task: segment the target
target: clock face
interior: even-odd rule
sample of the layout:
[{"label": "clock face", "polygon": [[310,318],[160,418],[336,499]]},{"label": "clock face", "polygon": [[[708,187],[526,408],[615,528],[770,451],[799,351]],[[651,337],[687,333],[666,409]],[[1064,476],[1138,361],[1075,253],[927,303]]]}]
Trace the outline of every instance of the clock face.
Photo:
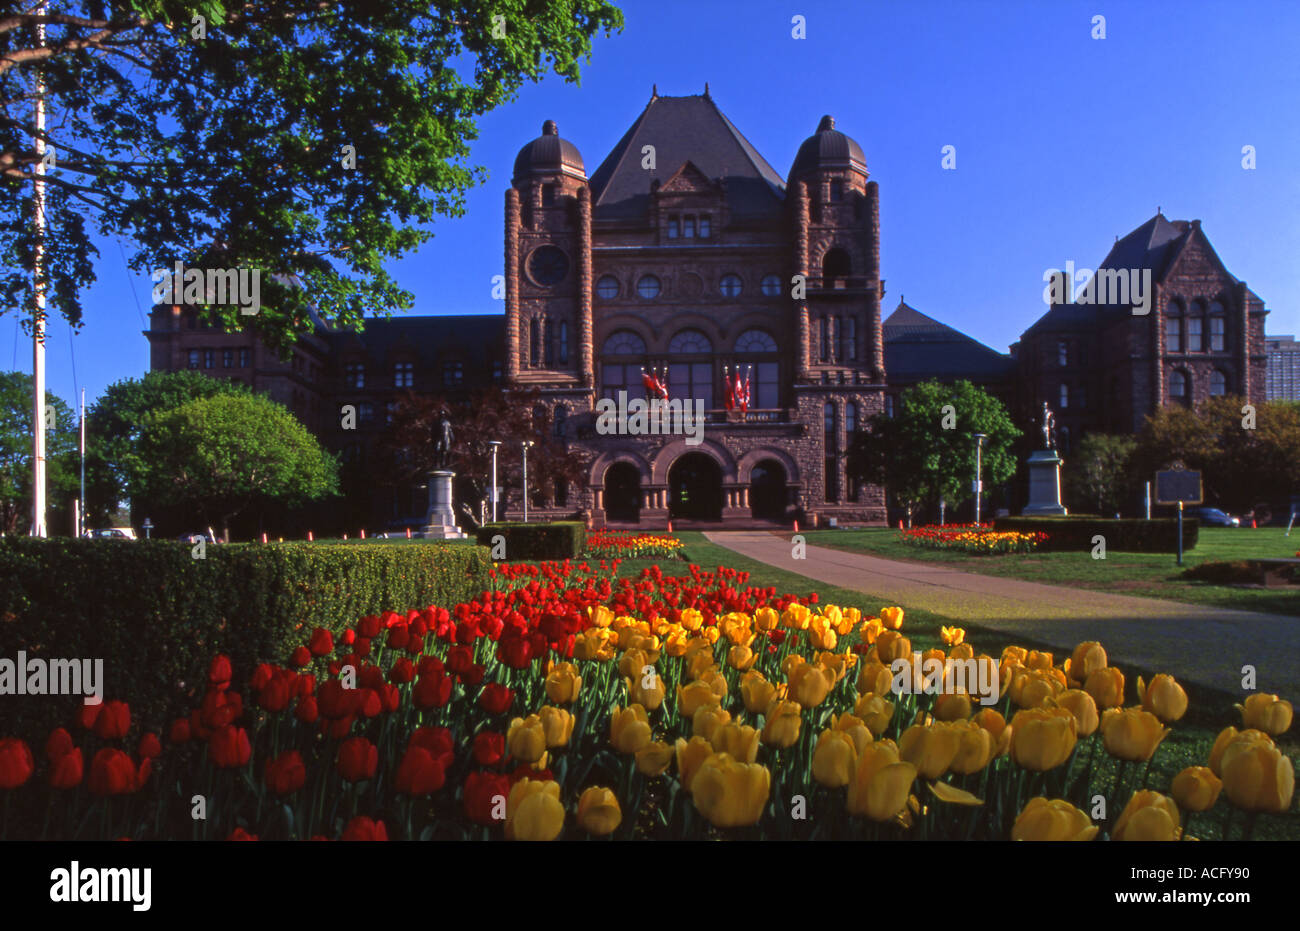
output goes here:
[{"label": "clock face", "polygon": [[569,267],[569,260],[563,251],[554,246],[544,245],[534,250],[529,256],[527,266],[528,273],[534,282],[542,286],[550,286],[560,283],[566,277]]}]

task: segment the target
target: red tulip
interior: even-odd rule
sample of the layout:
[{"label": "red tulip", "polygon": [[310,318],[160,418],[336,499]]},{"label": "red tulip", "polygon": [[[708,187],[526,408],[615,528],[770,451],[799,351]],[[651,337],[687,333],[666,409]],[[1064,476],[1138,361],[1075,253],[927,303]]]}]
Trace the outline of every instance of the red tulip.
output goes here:
[{"label": "red tulip", "polygon": [[468,669],[474,663],[472,650],[465,646],[453,646],[447,650],[446,669],[453,674],[459,676]]},{"label": "red tulip", "polygon": [[358,706],[358,699],[357,690],[345,688],[339,679],[329,679],[320,686],[317,692],[317,700],[320,713],[327,718],[334,719],[345,717],[354,713]]},{"label": "red tulip", "polygon": [[373,820],[364,816],[356,816],[349,822],[344,831],[342,841],[388,841],[386,828],[382,820]]},{"label": "red tulip", "polygon": [[445,706],[450,700],[453,684],[453,680],[440,670],[436,670],[426,674],[421,675],[413,690],[412,697],[417,709],[424,710]]},{"label": "red tulip", "polygon": [[318,627],[312,633],[309,643],[309,649],[311,654],[318,657],[328,655],[334,651],[334,644],[332,635],[328,630]]},{"label": "red tulip", "polygon": [[504,755],[505,749],[505,738],[500,732],[484,731],[475,735],[472,744],[472,753],[475,760],[482,766],[493,766],[500,762]]},{"label": "red tulip", "polygon": [[158,757],[161,753],[161,744],[157,735],[151,732],[143,735],[138,745],[137,754],[141,759],[152,759]]},{"label": "red tulip", "polygon": [[425,795],[436,791],[443,786],[445,779],[444,766],[422,747],[414,747],[407,750],[399,766],[395,781],[395,788],[400,793],[412,796]]},{"label": "red tulip", "polygon": [[250,682],[250,687],[254,692],[258,692],[264,688],[275,676],[276,670],[271,664],[265,663],[261,663],[256,667]]},{"label": "red tulip", "polygon": [[13,789],[26,783],[34,771],[34,760],[29,746],[23,740],[15,738],[2,738],[0,742],[0,789]]},{"label": "red tulip", "polygon": [[49,780],[51,787],[58,789],[70,789],[80,785],[84,776],[84,760],[81,748],[73,748],[52,761]]},{"label": "red tulip", "polygon": [[378,750],[370,741],[363,737],[353,737],[344,741],[340,746],[337,759],[337,769],[342,778],[349,782],[359,782],[372,778],[376,771],[378,759]]},{"label": "red tulip", "polygon": [[411,661],[405,657],[400,657],[394,662],[389,674],[389,681],[396,684],[405,684],[414,680],[415,674],[415,668]]},{"label": "red tulip", "polygon": [[377,716],[383,709],[383,703],[381,697],[374,689],[368,688],[357,689],[358,698],[358,713],[368,719]]},{"label": "red tulip", "polygon": [[258,694],[258,704],[265,710],[272,713],[282,712],[288,705],[291,694],[291,685],[289,681],[283,678],[275,678],[265,684]]},{"label": "red tulip", "polygon": [[312,657],[310,652],[306,646],[299,646],[294,650],[290,661],[292,666],[297,667],[303,667],[309,664]]},{"label": "red tulip", "polygon": [[451,766],[454,758],[455,741],[449,729],[443,727],[430,726],[418,728],[409,736],[407,750],[418,747],[427,750],[432,757],[440,762],[445,769]]},{"label": "red tulip", "polygon": [[44,748],[47,759],[51,764],[55,763],[64,755],[72,751],[74,747],[72,738],[68,731],[62,728],[57,728],[50,733]]},{"label": "red tulip", "polygon": [[314,723],[317,719],[319,714],[316,697],[308,695],[299,699],[295,711],[295,717],[299,720],[309,724]]},{"label": "red tulip", "polygon": [[92,761],[90,773],[87,782],[88,789],[93,795],[100,796],[127,794],[134,792],[137,786],[137,769],[130,757],[123,751],[112,748],[105,748],[98,751]]},{"label": "red tulip", "polygon": [[211,661],[208,677],[209,686],[213,689],[220,691],[225,689],[229,686],[232,676],[232,668],[230,660],[226,655],[219,654]]},{"label": "red tulip", "polygon": [[350,733],[352,726],[356,719],[356,715],[349,715],[345,717],[331,720],[322,718],[319,723],[320,728],[323,734],[331,739],[340,740],[346,737]]},{"label": "red tulip", "polygon": [[259,840],[258,836],[250,833],[241,827],[236,827],[226,839],[226,841],[254,842]]},{"label": "red tulip", "polygon": [[247,733],[244,729],[228,725],[215,729],[209,739],[209,756],[218,768],[233,768],[247,765],[251,755],[251,747]]},{"label": "red tulip", "polygon": [[379,635],[381,629],[380,618],[374,615],[363,617],[359,623],[357,629],[360,636],[364,638],[371,639]]},{"label": "red tulip", "polygon": [[103,707],[102,703],[99,703],[87,705],[83,703],[79,707],[76,718],[76,725],[81,728],[87,730],[93,729],[96,720]]},{"label": "red tulip", "polygon": [[200,720],[205,728],[214,729],[234,723],[242,714],[242,696],[237,692],[227,690],[225,691],[209,691],[204,697],[200,712]]},{"label": "red tulip", "polygon": [[267,761],[264,773],[265,783],[272,793],[283,796],[298,790],[305,784],[306,770],[299,750],[291,750],[281,754],[273,760]]},{"label": "red tulip", "polygon": [[464,684],[469,687],[476,687],[481,683],[484,677],[486,669],[485,664],[477,663],[471,665],[465,672],[461,674],[461,679]]},{"label": "red tulip", "polygon": [[492,825],[503,819],[493,818],[494,809],[503,816],[505,812],[504,800],[509,796],[511,787],[509,778],[505,774],[477,771],[473,771],[467,777],[464,784],[464,807],[466,815],[474,822],[483,825]]},{"label": "red tulip", "polygon": [[513,702],[514,693],[511,689],[498,683],[491,683],[483,687],[478,700],[481,707],[493,714],[503,714],[509,710]]},{"label": "red tulip", "polygon": [[129,729],[130,723],[130,711],[127,703],[120,701],[109,701],[103,703],[94,723],[94,732],[103,739],[120,739],[125,737]]},{"label": "red tulip", "polygon": [[174,743],[181,743],[188,742],[191,738],[191,730],[188,718],[178,718],[173,721],[169,735],[169,740]]}]

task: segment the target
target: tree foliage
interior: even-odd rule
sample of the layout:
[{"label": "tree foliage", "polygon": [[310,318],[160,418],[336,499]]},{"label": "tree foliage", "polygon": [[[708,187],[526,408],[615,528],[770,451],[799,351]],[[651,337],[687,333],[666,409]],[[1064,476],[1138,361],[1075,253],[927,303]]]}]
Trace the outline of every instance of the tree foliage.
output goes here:
[{"label": "tree foliage", "polygon": [[[91,229],[135,244],[130,266],[146,273],[175,264],[261,270],[261,311],[244,317],[233,303],[206,311],[232,329],[249,325],[271,345],[283,346],[312,326],[312,312],[328,322],[357,327],[368,309],[410,307],[411,299],[383,268],[429,238],[434,217],[461,215],[467,190],[485,177],[468,159],[478,117],[514,97],[523,84],[553,73],[575,83],[596,34],[622,27],[621,13],[603,0],[383,0],[147,0],[54,2],[42,18],[34,3],[0,3],[0,174],[0,307],[30,307],[33,234],[30,222],[35,165],[47,163],[47,239],[50,309],[77,326],[82,314],[79,292],[94,280]],[[32,100],[38,72],[47,86],[47,159],[35,151]],[[45,43],[35,38],[38,19],[46,25]]]},{"label": "tree foliage", "polygon": [[858,435],[848,455],[847,468],[861,480],[881,484],[909,514],[917,508],[942,501],[954,508],[971,498],[976,466],[975,433],[985,434],[981,466],[986,486],[1007,481],[1017,469],[1011,446],[1020,434],[1001,401],[964,379],[950,385],[930,380],[903,391],[895,417],[880,413],[871,418],[869,432]]},{"label": "tree foliage", "polygon": [[1132,460],[1137,441],[1130,436],[1093,433],[1085,436],[1067,461],[1063,478],[1065,496],[1075,510],[1091,510],[1105,518],[1133,503],[1136,477],[1132,471]]},{"label": "tree foliage", "polygon": [[230,519],[251,505],[274,500],[291,506],[335,494],[337,487],[337,462],[286,408],[259,394],[224,393],[192,400],[148,417],[140,433],[139,450],[144,491],[164,505],[192,507],[206,521],[222,527],[227,537]]},{"label": "tree foliage", "polygon": [[[0,372],[0,532],[6,535],[28,532],[32,509],[32,427],[34,387],[31,375],[16,372]],[[46,410],[54,416],[46,420],[46,462],[47,526],[55,533],[72,533],[71,500],[76,497],[79,488],[78,427],[76,417],[66,403],[47,391]]]}]

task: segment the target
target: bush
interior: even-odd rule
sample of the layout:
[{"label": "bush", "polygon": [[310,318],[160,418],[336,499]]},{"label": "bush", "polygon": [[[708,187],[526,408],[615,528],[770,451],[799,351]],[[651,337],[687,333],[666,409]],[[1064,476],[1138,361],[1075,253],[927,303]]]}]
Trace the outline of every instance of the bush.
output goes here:
[{"label": "bush", "polygon": [[[49,540],[14,537],[0,540],[0,657],[14,660],[21,649],[30,657],[103,659],[105,699],[130,697],[134,719],[152,730],[164,726],[173,707],[201,695],[206,664],[215,653],[227,653],[239,669],[266,661],[287,664],[295,647],[305,644],[317,626],[337,635],[364,615],[469,602],[487,586],[491,562],[486,551],[474,546],[354,546],[304,543],[207,545],[205,559],[192,558],[190,544],[161,541]],[[10,732],[38,733],[69,723],[81,701],[78,697],[2,696],[2,736]]]},{"label": "bush", "polygon": [[[1048,539],[1039,546],[1039,551],[1072,551],[1093,549],[1093,536],[1103,535],[1107,551],[1148,552],[1177,552],[1177,520],[1172,518],[1149,520],[1066,517],[997,517],[993,525],[997,531],[1042,532],[1048,533]],[[1183,548],[1188,551],[1196,546],[1199,530],[1199,520],[1185,517],[1183,523]]]},{"label": "bush", "polygon": [[482,545],[491,547],[493,538],[499,535],[505,538],[506,559],[510,561],[525,560],[559,560],[577,558],[586,550],[586,527],[581,521],[557,521],[546,523],[504,522],[484,524],[477,532],[477,541]]},{"label": "bush", "polygon": [[1181,575],[1186,579],[1221,585],[1247,585],[1292,584],[1300,583],[1300,566],[1280,564],[1269,565],[1260,561],[1238,561],[1206,562],[1184,571]]}]

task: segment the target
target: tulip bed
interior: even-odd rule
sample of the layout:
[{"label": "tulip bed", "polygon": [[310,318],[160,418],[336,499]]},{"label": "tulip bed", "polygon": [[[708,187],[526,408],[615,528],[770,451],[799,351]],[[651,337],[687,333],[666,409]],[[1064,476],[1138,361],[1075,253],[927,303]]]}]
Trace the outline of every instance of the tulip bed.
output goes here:
[{"label": "tulip bed", "polygon": [[1040,532],[996,531],[990,525],[928,525],[901,531],[899,539],[903,544],[931,549],[955,551],[973,555],[985,555],[1034,552],[1039,546],[1048,540],[1048,534]]},{"label": "tulip bed", "polygon": [[943,628],[925,659],[968,660],[1001,687],[999,704],[983,708],[951,685],[941,694],[894,694],[889,663],[912,654],[901,607],[882,607],[875,616],[748,584],[748,574],[724,568],[674,578],[651,566],[634,578],[618,578],[619,564],[565,563],[498,565],[491,590],[460,606],[366,616],[336,638],[322,628],[280,661],[237,670],[223,654],[212,659],[202,701],[159,734],[134,728],[127,696],[114,696],[43,738],[0,738],[0,837],[184,839],[381,839],[730,838],[1131,840],[1190,838],[1193,822],[1214,807],[1226,812],[1224,835],[1251,837],[1259,820],[1289,811],[1294,788],[1293,764],[1274,741],[1291,727],[1292,706],[1276,696],[1254,695],[1240,706],[1242,730],[1225,728],[1203,760],[1156,789],[1149,787],[1153,758],[1188,706],[1187,693],[1167,674],[1129,688],[1099,643],[1081,643],[1067,659],[1011,645],[998,658],[977,651],[960,628]]},{"label": "tulip bed", "polygon": [[676,558],[683,546],[682,541],[670,534],[643,532],[597,530],[588,532],[586,556],[597,559],[651,559]]}]

